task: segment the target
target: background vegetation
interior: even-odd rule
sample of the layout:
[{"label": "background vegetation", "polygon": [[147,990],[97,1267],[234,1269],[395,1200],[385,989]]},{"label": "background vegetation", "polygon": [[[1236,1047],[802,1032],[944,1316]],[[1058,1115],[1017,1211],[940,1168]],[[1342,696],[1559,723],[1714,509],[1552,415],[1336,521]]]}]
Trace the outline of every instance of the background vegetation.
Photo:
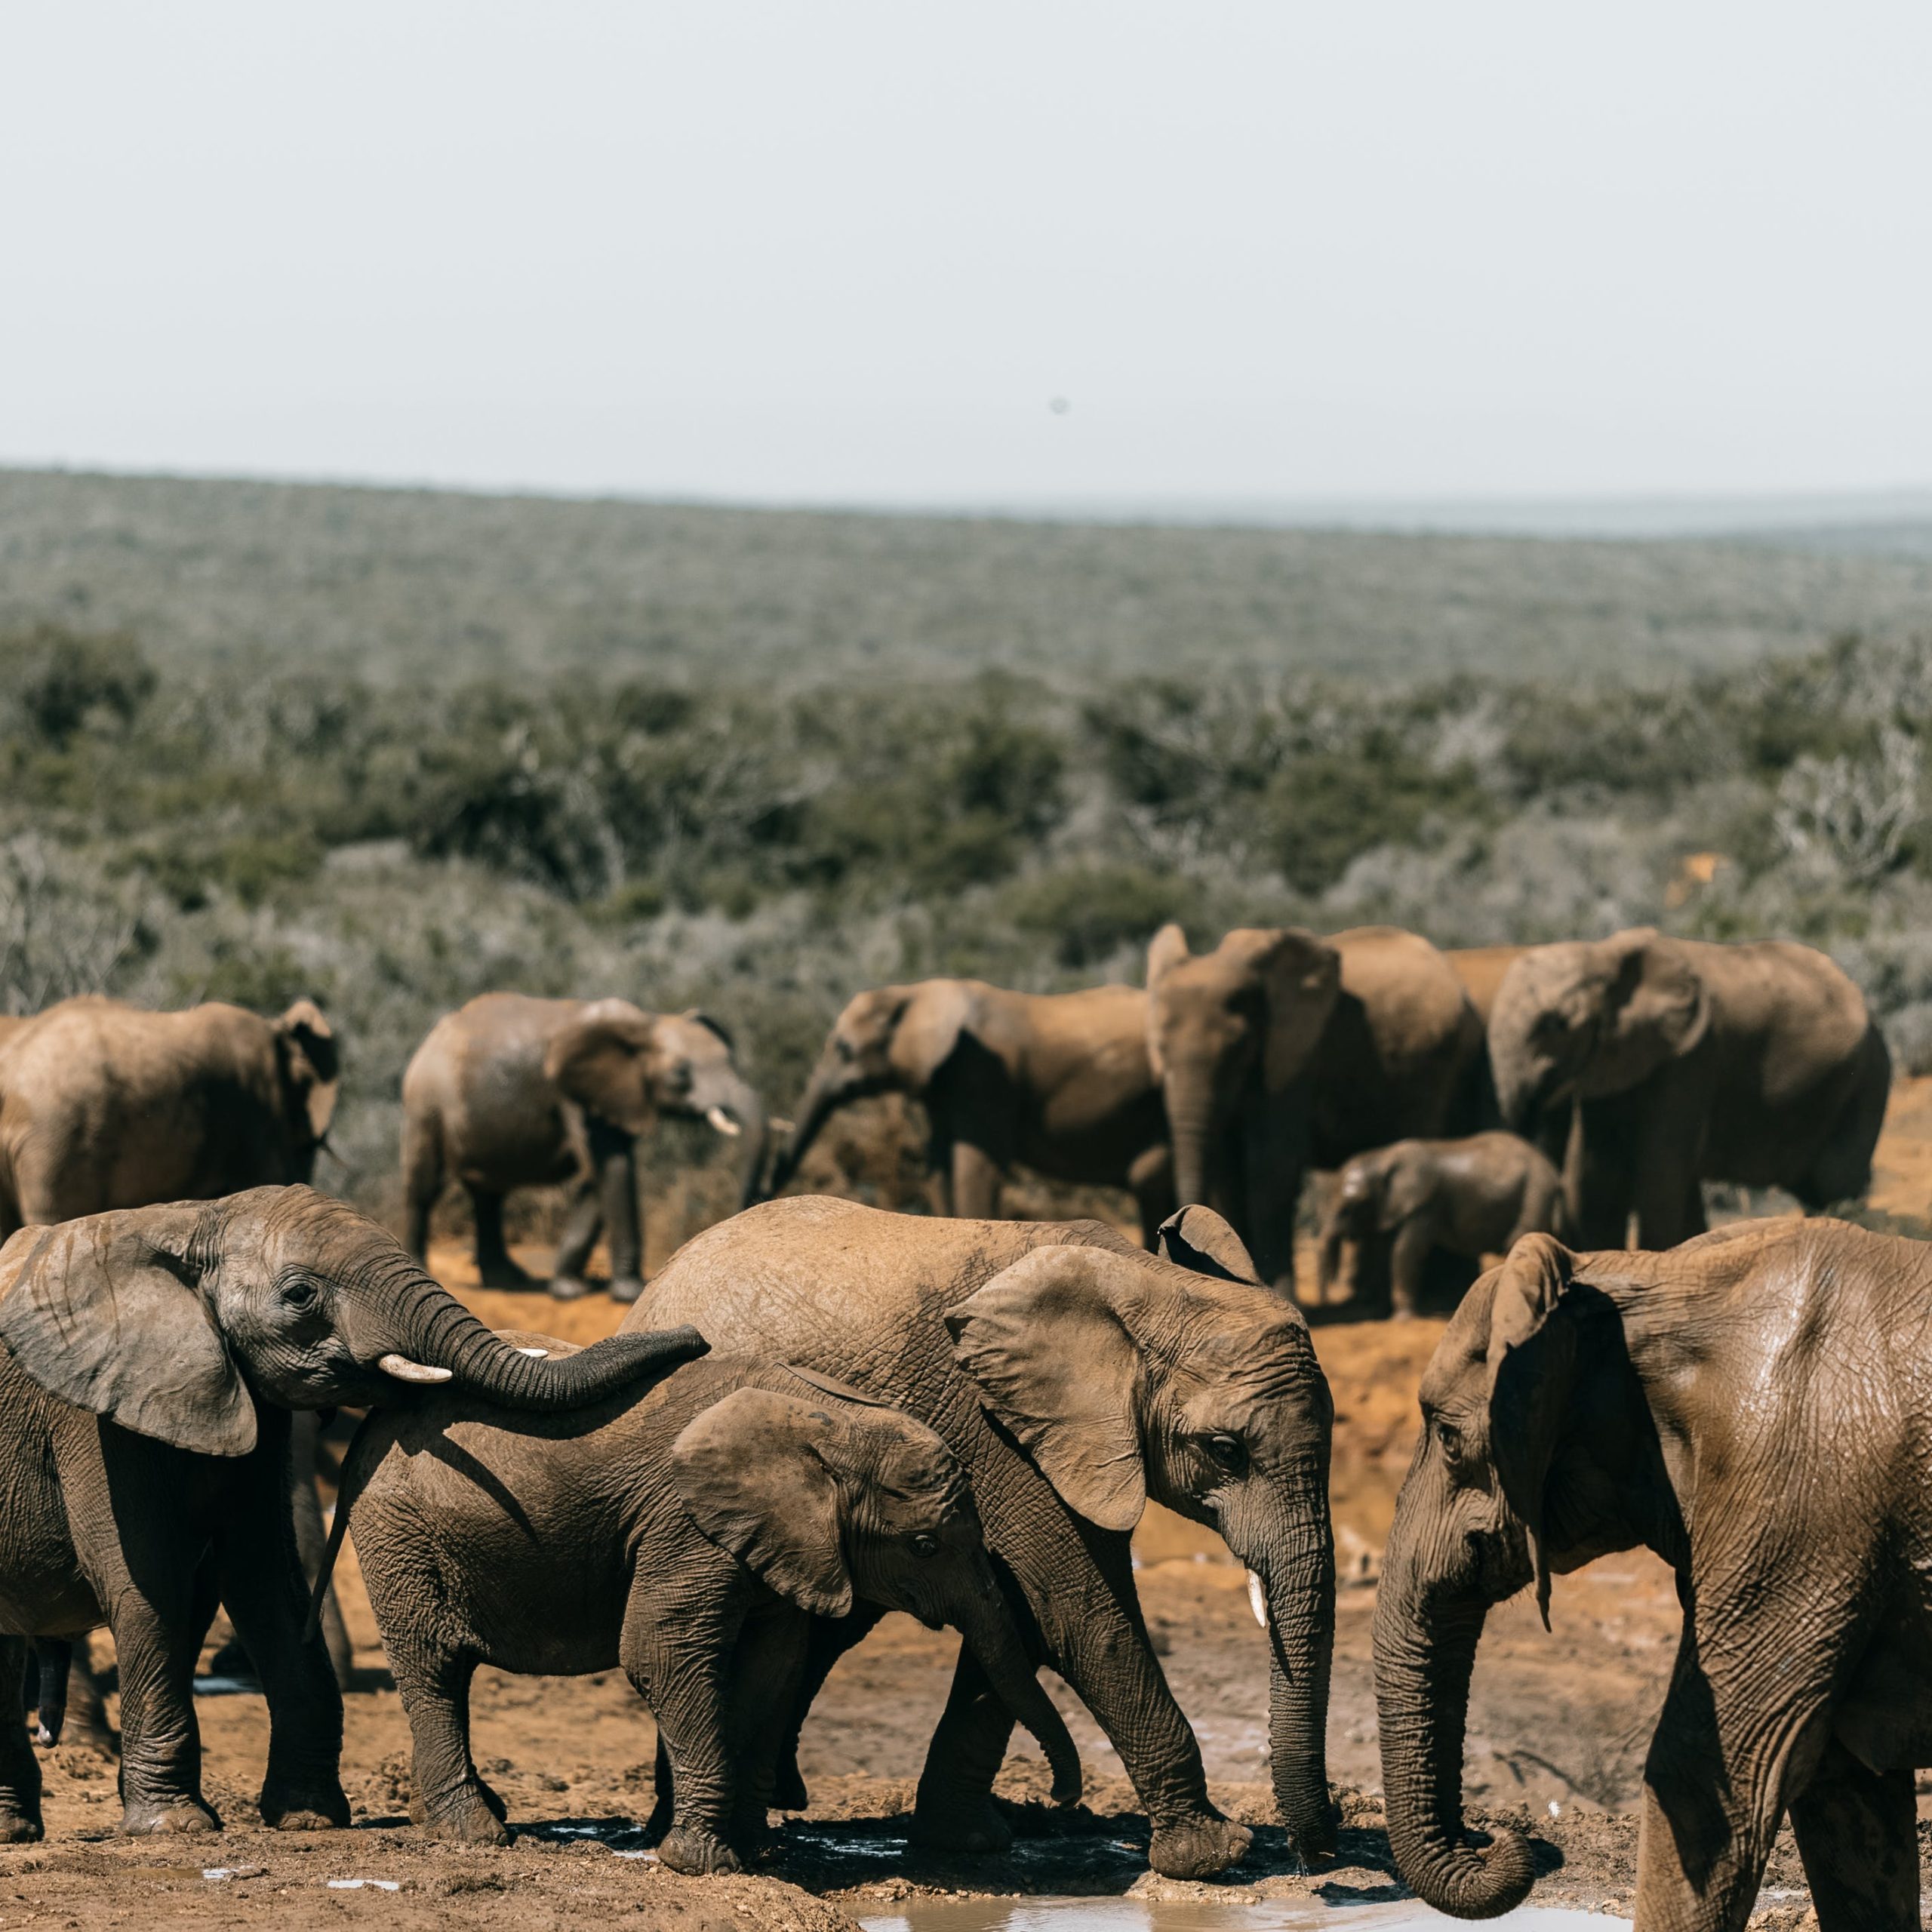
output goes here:
[{"label": "background vegetation", "polygon": [[[1932,612],[1932,558],[1700,546],[1491,543],[1244,532],[1099,531],[11,475],[0,583],[0,1006],[18,1012],[91,987],[164,1004],[220,996],[267,1010],[315,994],[343,1030],[349,1065],[331,1186],[392,1212],[400,1071],[435,1016],[485,989],[629,995],[650,1005],[702,1002],[737,1028],[755,1076],[782,1111],[839,1005],[859,986],[946,971],[1044,989],[1138,976],[1147,936],[1171,916],[1206,941],[1231,923],[1398,921],[1448,945],[1568,937],[1649,920],[1700,937],[1793,936],[1826,946],[1866,987],[1906,1066],[1932,1068],[1932,644],[1909,630]],[[721,1203],[725,1174],[700,1135],[670,1138],[653,1173],[674,1234]]]}]

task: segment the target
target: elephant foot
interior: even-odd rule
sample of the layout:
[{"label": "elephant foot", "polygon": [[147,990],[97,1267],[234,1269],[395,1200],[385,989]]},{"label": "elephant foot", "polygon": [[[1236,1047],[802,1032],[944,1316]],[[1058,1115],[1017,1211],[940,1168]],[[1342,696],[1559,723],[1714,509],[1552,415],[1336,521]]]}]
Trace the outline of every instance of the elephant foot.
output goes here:
[{"label": "elephant foot", "polygon": [[552,1278],[549,1284],[549,1294],[552,1298],[562,1301],[569,1301],[583,1298],[591,1293],[590,1284],[582,1278],[576,1275],[559,1275]]},{"label": "elephant foot", "polygon": [[156,1802],[130,1801],[125,1805],[119,1831],[124,1835],[133,1836],[158,1834],[198,1834],[221,1830],[221,1821],[210,1807],[198,1799],[189,1798]]},{"label": "elephant foot", "polygon": [[659,1796],[641,1829],[641,1834],[648,1845],[658,1844],[670,1830],[673,1816],[673,1805],[668,1798]]},{"label": "elephant foot", "polygon": [[930,1850],[974,1854],[1001,1855],[1011,1849],[1013,1831],[989,1795],[978,1796],[918,1803],[909,1835],[909,1843]]},{"label": "elephant foot", "polygon": [[1252,1832],[1248,1828],[1218,1817],[1203,1817],[1154,1829],[1149,1858],[1154,1869],[1165,1877],[1186,1879],[1204,1879],[1215,1875],[1241,1861],[1252,1842]]},{"label": "elephant foot", "polygon": [[803,1811],[809,1807],[811,1798],[794,1755],[777,1766],[774,1775],[771,1804],[774,1809],[788,1811]]},{"label": "elephant foot", "polygon": [[412,1810],[416,1822],[432,1837],[447,1842],[501,1847],[510,1844],[512,1837],[501,1810],[489,1803],[496,1795],[484,1788],[451,1798],[432,1810],[425,1807],[419,1814]]},{"label": "elephant foot", "polygon": [[633,1303],[643,1294],[645,1284],[641,1278],[632,1275],[612,1279],[608,1287],[609,1296],[614,1301],[625,1304]]},{"label": "elephant foot", "polygon": [[285,1831],[310,1831],[346,1829],[350,1823],[350,1807],[339,1784],[331,1783],[306,1789],[293,1786],[264,1785],[259,1804],[263,1822],[272,1828]]},{"label": "elephant foot", "polygon": [[537,1281],[507,1256],[478,1262],[479,1284],[485,1288],[509,1291],[528,1291],[539,1286]]},{"label": "elephant foot", "polygon": [[39,1842],[44,1836],[44,1826],[38,1815],[8,1805],[0,1807],[0,1844],[26,1844]]},{"label": "elephant foot", "polygon": [[689,1875],[739,1872],[743,1866],[737,1852],[720,1837],[702,1827],[675,1826],[662,1839],[657,1848],[660,1863],[673,1870]]}]

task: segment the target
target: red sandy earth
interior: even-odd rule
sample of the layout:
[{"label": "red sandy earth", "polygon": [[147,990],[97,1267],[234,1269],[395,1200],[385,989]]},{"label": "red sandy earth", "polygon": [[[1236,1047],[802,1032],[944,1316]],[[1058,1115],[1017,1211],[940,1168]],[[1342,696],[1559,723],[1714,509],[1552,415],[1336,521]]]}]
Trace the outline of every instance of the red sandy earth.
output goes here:
[{"label": "red sandy earth", "polygon": [[[251,1695],[199,1700],[211,1795],[230,1826],[220,1837],[128,1842],[117,1839],[112,1767],[71,1741],[48,1761],[47,1843],[0,1850],[0,1930],[29,1923],[330,1925],[365,1920],[397,1928],[493,1924],[511,1913],[530,1928],[619,1919],[669,1927],[791,1927],[811,1932],[919,1890],[1054,1893],[1133,1890],[1139,1896],[1395,1897],[1380,1832],[1370,1646],[1374,1584],[1355,1581],[1341,1595],[1330,1738],[1331,1776],[1345,1790],[1342,1857],[1324,1874],[1300,1875],[1272,1824],[1264,1761],[1266,1656],[1238,1569],[1211,1533],[1152,1508],[1137,1537],[1143,1604],[1176,1692],[1195,1724],[1217,1801],[1261,1829],[1249,1863],[1212,1888],[1159,1881],[1146,1870],[1143,1824],[1111,1752],[1082,1709],[1050,1677],[1088,1768],[1085,1811],[1058,1819],[1043,1808],[1044,1772],[1032,1740],[1019,1737],[1001,1788],[1019,1801],[1017,1851],[1001,1861],[929,1861],[903,1850],[903,1814],[950,1672],[955,1642],[894,1616],[835,1672],[805,1734],[802,1761],[815,1807],[788,1829],[769,1876],[688,1882],[610,1848],[648,1808],[653,1727],[621,1675],[538,1680],[481,1673],[475,1699],[475,1754],[521,1826],[589,1829],[573,1844],[562,1829],[528,1830],[508,1852],[434,1845],[407,1826],[408,1727],[388,1677],[352,1550],[338,1573],[360,1672],[347,1704],[344,1776],[359,1828],[349,1834],[277,1835],[250,1823],[266,1743],[262,1702]],[[1558,1581],[1550,1635],[1524,1599],[1492,1615],[1476,1670],[1466,1752],[1471,1808],[1531,1823],[1549,1847],[1540,1897],[1627,1908],[1634,1869],[1636,1780],[1675,1645],[1679,1618],[1669,1574],[1647,1555],[1630,1554]],[[1414,1442],[1416,1384],[1443,1324],[1426,1321],[1320,1326],[1315,1340],[1337,1401],[1334,1503],[1344,1573],[1371,1571]],[[1900,1083],[1881,1149],[1875,1204],[1900,1214],[1932,1211],[1932,1079]],[[477,1290],[465,1254],[452,1244],[435,1251],[435,1269],[488,1321],[587,1342],[614,1327],[621,1312],[601,1296],[572,1304]],[[1766,1924],[1797,1923],[1805,1901],[1787,1835],[1767,1882]],[[391,1878],[399,1890],[331,1890],[329,1878]],[[244,1876],[207,1879],[204,1868],[235,1868]],[[532,1247],[522,1257],[538,1273],[548,1255]]]}]

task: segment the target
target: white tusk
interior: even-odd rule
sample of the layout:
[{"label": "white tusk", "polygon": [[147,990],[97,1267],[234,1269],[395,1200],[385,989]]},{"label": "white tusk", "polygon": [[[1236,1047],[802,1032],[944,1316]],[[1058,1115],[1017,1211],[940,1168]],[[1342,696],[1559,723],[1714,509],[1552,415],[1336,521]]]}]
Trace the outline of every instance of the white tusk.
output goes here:
[{"label": "white tusk", "polygon": [[1265,1629],[1268,1626],[1268,1604],[1265,1586],[1257,1574],[1251,1570],[1247,1573],[1247,1595],[1249,1604],[1257,1623]]},{"label": "white tusk", "polygon": [[720,1106],[714,1106],[708,1109],[704,1117],[709,1124],[718,1133],[728,1137],[737,1137],[742,1131],[739,1124]]},{"label": "white tusk", "polygon": [[537,1358],[546,1358],[549,1353],[547,1348],[536,1346],[520,1346],[518,1350],[519,1353],[528,1357]]},{"label": "white tusk", "polygon": [[795,1131],[795,1123],[790,1119],[777,1116],[769,1116],[768,1121],[768,1128],[776,1134],[789,1135]]},{"label": "white tusk", "polygon": [[454,1371],[449,1368],[420,1364],[396,1353],[389,1353],[380,1358],[377,1365],[382,1371],[396,1380],[411,1383],[440,1384],[454,1380]]}]

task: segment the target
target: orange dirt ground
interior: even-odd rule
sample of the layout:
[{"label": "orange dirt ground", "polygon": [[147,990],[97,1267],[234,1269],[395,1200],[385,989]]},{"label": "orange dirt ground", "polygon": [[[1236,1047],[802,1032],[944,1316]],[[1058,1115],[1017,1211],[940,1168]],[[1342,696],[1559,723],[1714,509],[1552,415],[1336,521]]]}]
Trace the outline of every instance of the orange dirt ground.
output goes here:
[{"label": "orange dirt ground", "polygon": [[[1416,1386],[1441,1321],[1324,1324],[1315,1337],[1337,1401],[1334,1503],[1343,1574],[1330,1744],[1346,1820],[1340,1859],[1324,1873],[1301,1874],[1273,1825],[1265,1779],[1266,1657],[1238,1570],[1210,1532],[1152,1509],[1137,1540],[1144,1605],[1177,1694],[1196,1725],[1216,1797],[1230,1813],[1263,1827],[1248,1863],[1211,1888],[1170,1883],[1146,1872],[1144,1826],[1110,1750],[1080,1707],[1051,1678],[1088,1769],[1086,1807],[1062,1818],[1043,1808],[1044,1767],[1023,1734],[1002,1779],[1021,1835],[1007,1859],[946,1863],[907,1854],[903,1838],[913,1782],[947,1684],[955,1643],[895,1616],[836,1671],[805,1734],[803,1761],[814,1807],[786,1826],[768,1871],[735,1881],[681,1881],[641,1857],[632,1830],[648,1810],[653,1727],[620,1674],[537,1680],[481,1673],[475,1697],[475,1750],[522,1832],[506,1852],[433,1845],[408,1826],[408,1734],[350,1552],[339,1572],[359,1672],[347,1702],[344,1781],[356,1810],[355,1830],[306,1836],[269,1833],[251,1820],[266,1744],[262,1701],[249,1694],[199,1699],[211,1795],[230,1827],[221,1836],[128,1842],[118,1838],[112,1765],[72,1740],[48,1755],[47,1842],[0,1850],[0,1932],[21,1925],[377,1924],[405,1932],[515,1921],[530,1928],[618,1921],[673,1927],[787,1927],[814,1932],[920,1890],[1269,1897],[1315,1890],[1335,1901],[1397,1898],[1380,1824],[1370,1646],[1374,1565],[1414,1441]],[[1636,1782],[1677,1638],[1678,1615],[1668,1573],[1643,1554],[1606,1559],[1556,1586],[1549,1635],[1523,1599],[1492,1616],[1477,1669],[1466,1752],[1471,1808],[1531,1825],[1544,1845],[1543,1898],[1627,1909],[1634,1871]],[[1932,1214],[1932,1079],[1900,1083],[1881,1146],[1874,1204],[1898,1214]],[[447,1245],[432,1257],[436,1271],[488,1321],[587,1342],[614,1327],[621,1312],[601,1296],[572,1304],[477,1290],[465,1254]],[[1768,1924],[1797,1923],[1804,1897],[1787,1835],[1767,1880]],[[332,1887],[353,1878],[388,1881],[398,1889]],[[521,1258],[539,1272],[548,1256],[532,1247]]]}]

